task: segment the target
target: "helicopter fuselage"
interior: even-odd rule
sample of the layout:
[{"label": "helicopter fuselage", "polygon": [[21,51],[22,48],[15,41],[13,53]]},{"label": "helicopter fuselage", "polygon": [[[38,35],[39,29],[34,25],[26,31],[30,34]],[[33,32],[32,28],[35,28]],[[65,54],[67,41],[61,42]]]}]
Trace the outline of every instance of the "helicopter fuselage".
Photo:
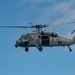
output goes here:
[{"label": "helicopter fuselage", "polygon": [[[34,32],[28,33],[24,35],[21,36],[16,42],[15,47],[24,47],[26,52],[28,52],[28,48],[31,47],[37,47],[39,50],[40,51],[44,50],[41,48],[44,47],[48,47],[61,46],[67,46],[69,48],[70,52],[72,51],[70,47],[70,45],[71,45],[75,44],[75,37],[74,35],[73,39],[69,39],[61,37],[58,36],[57,33],[53,32],[46,31],[42,31],[42,28],[50,27],[62,25],[67,24],[71,24],[75,23],[75,22],[70,22],[61,24],[50,25],[49,27],[49,24],[45,24],[43,25],[39,24],[35,24],[29,23],[33,25],[27,26],[0,26],[0,28],[34,28],[37,30]],[[75,30],[71,33],[72,35],[75,31]]]},{"label": "helicopter fuselage", "polygon": [[22,37],[16,41],[15,47],[19,47],[17,46],[21,47],[25,47],[25,50],[28,51],[28,48],[31,47],[36,47],[40,50],[38,51],[42,51],[42,47],[48,47],[61,46],[68,46],[71,52],[71,50],[69,46],[73,44],[75,44],[75,43],[74,39],[69,39],[61,37],[60,37],[54,32],[40,31],[35,31],[37,32],[28,33],[24,35],[20,36]]}]

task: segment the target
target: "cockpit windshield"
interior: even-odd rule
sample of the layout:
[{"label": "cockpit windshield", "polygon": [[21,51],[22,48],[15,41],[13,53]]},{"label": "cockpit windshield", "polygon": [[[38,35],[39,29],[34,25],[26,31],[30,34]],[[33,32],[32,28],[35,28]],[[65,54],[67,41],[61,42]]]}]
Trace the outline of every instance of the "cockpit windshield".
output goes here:
[{"label": "cockpit windshield", "polygon": [[28,35],[21,35],[20,39],[27,39],[28,37]]}]

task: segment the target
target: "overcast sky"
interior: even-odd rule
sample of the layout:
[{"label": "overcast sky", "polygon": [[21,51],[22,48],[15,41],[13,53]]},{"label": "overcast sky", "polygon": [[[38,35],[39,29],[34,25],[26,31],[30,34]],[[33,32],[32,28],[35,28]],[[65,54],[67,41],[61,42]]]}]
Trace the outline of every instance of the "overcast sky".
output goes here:
[{"label": "overcast sky", "polygon": [[[15,41],[23,34],[27,34],[25,33],[31,32],[34,30],[32,29],[0,29],[0,75],[75,75],[75,45],[71,46],[72,50],[73,49],[72,53],[70,53],[67,47],[61,47],[47,48],[43,48],[43,52],[39,52],[37,48],[28,48],[30,49],[28,53],[25,52],[23,48],[15,48]],[[5,26],[20,25],[20,26],[23,25],[28,26],[29,24],[27,23],[32,22],[34,24],[51,24],[49,25],[55,24],[59,24],[69,22],[73,22],[75,19],[75,0],[0,0],[0,26],[7,25]],[[74,35],[69,34],[75,29],[75,25],[73,24],[69,25],[61,26],[54,27],[44,29],[46,30],[51,31],[58,33],[59,36],[68,38],[72,39]]]}]

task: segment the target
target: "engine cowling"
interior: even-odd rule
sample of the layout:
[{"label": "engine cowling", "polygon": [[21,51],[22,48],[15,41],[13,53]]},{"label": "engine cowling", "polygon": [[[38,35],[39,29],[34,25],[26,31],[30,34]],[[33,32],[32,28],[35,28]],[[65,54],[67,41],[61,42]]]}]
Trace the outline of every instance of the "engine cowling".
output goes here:
[{"label": "engine cowling", "polygon": [[42,35],[46,35],[56,37],[57,35],[57,33],[53,32],[42,31],[41,34]]}]

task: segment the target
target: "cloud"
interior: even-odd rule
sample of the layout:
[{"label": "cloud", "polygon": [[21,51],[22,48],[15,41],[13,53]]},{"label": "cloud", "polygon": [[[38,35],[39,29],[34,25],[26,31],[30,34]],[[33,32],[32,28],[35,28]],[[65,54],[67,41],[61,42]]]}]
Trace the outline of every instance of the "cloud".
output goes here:
[{"label": "cloud", "polygon": [[[62,23],[72,21],[74,20],[75,14],[74,16],[75,10],[73,8],[74,5],[72,1],[71,3],[67,1],[62,2],[62,1],[59,3],[56,2],[56,4],[47,6],[48,7],[41,7],[43,8],[39,7],[33,7],[36,9],[34,9],[36,13],[36,10],[38,14],[39,12],[41,16],[37,19],[36,18],[37,22],[42,22],[42,23],[46,21],[46,22],[50,23],[50,21],[54,23]],[[31,7],[31,9],[32,9],[32,8]]]},{"label": "cloud", "polygon": [[[44,1],[36,0],[29,0],[31,1],[25,0],[21,0],[20,4],[24,5],[25,7],[25,12],[21,14],[24,14],[23,17],[27,15],[28,15],[28,20],[30,18],[32,22],[32,19],[34,23],[35,21],[35,25],[37,23],[41,24],[39,23],[44,24],[48,23],[51,24],[58,24],[68,22],[74,21],[75,17],[75,16],[74,12],[75,14],[74,3],[75,1],[73,0],[72,1],[68,0],[64,1],[65,0],[61,1],[56,0],[58,1],[54,0],[42,0]],[[25,19],[27,22],[26,18]]]},{"label": "cloud", "polygon": [[67,21],[68,22],[74,20],[75,14],[74,15],[75,11],[74,9],[72,9],[73,4],[68,2],[62,2],[64,3],[60,2],[62,3],[55,5],[52,9],[53,15],[56,16],[57,14],[56,21],[55,22],[59,23],[63,23]]}]

